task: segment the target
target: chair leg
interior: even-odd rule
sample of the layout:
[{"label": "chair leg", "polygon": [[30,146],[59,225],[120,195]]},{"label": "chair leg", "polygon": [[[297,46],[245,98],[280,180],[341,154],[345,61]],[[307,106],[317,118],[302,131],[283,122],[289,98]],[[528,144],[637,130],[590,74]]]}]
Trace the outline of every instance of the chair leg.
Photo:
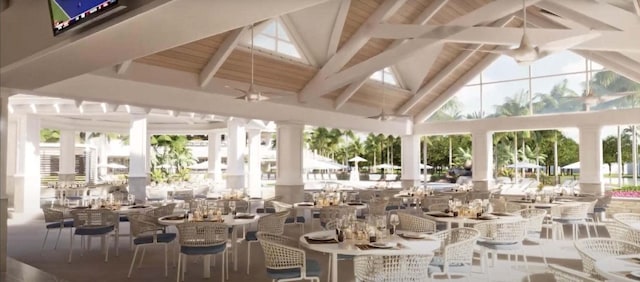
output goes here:
[{"label": "chair leg", "polygon": [[181,263],[182,255],[180,254],[178,254],[178,261],[176,275],[176,282],[178,282],[180,281],[181,271]]},{"label": "chair leg", "polygon": [[146,252],[146,246],[143,246],[141,257],[138,265],[138,268],[140,268]]},{"label": "chair leg", "polygon": [[136,258],[139,248],[139,245],[138,247],[137,245],[134,251],[134,255],[132,259],[128,275],[128,278],[132,277],[131,276],[132,271]]},{"label": "chair leg", "polygon": [[251,242],[247,241],[247,263],[246,274],[249,275],[250,273],[250,254],[251,246]]},{"label": "chair leg", "polygon": [[225,276],[226,258],[226,251],[227,250],[223,251],[221,255],[222,255],[222,264],[221,269],[222,267],[221,274],[221,281],[223,281],[225,280]]},{"label": "chair leg", "polygon": [[529,269],[528,267],[528,263],[526,255],[524,248],[522,250],[522,255],[525,266],[525,268],[527,272],[527,276],[528,282],[531,282]]},{"label": "chair leg", "polygon": [[[104,235],[106,248],[105,258],[105,262],[108,262],[109,246],[109,235]],[[117,250],[116,251],[117,253]]]},{"label": "chair leg", "polygon": [[59,230],[55,245],[54,246],[54,250],[58,249],[57,248],[58,243],[61,235],[62,229],[63,228],[59,228]]},{"label": "chair leg", "polygon": [[41,254],[42,256],[42,252],[44,249],[48,235],[49,231],[49,229],[47,229],[42,245],[41,250]]},{"label": "chair leg", "polygon": [[73,247],[73,236],[70,236],[69,254],[68,257],[68,263],[71,263]]},{"label": "chair leg", "polygon": [[327,279],[329,279],[326,281],[331,282],[331,278],[332,276],[331,271],[332,271],[331,267],[332,263],[332,255],[329,254],[328,257],[329,257],[328,264],[328,275]]}]

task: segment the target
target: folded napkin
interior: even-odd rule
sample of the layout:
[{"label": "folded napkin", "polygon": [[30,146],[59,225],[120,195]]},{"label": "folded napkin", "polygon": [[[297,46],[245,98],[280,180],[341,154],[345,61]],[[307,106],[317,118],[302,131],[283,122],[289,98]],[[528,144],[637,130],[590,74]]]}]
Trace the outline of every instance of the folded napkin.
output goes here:
[{"label": "folded napkin", "polygon": [[185,218],[184,214],[179,216],[168,216],[161,219],[165,220],[184,220]]},{"label": "folded napkin", "polygon": [[304,237],[308,244],[331,244],[338,243],[338,242],[335,238],[327,239],[314,239],[307,236]]},{"label": "folded napkin", "polygon": [[238,215],[234,216],[234,219],[251,219],[255,218],[255,215],[251,214],[245,214],[241,215]]},{"label": "folded napkin", "polygon": [[429,213],[428,215],[435,217],[453,217],[453,215],[452,214],[444,213]]},{"label": "folded napkin", "polygon": [[390,248],[384,247],[376,247],[369,244],[357,244],[355,245],[358,249],[363,250],[397,250],[401,249],[401,245],[399,245],[399,244],[394,247]]}]

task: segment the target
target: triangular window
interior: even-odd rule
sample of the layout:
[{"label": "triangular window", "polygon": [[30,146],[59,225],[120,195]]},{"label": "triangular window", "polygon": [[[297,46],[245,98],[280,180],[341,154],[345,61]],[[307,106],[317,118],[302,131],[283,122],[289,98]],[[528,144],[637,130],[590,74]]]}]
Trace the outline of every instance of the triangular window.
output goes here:
[{"label": "triangular window", "polygon": [[259,33],[254,35],[254,46],[263,49],[302,61],[306,62],[296,43],[285,26],[279,18],[269,21]]},{"label": "triangular window", "polygon": [[396,75],[390,67],[387,67],[382,70],[380,70],[374,73],[370,76],[370,80],[371,79],[384,83],[382,84],[387,84],[395,86],[399,86],[398,80],[396,79]]}]

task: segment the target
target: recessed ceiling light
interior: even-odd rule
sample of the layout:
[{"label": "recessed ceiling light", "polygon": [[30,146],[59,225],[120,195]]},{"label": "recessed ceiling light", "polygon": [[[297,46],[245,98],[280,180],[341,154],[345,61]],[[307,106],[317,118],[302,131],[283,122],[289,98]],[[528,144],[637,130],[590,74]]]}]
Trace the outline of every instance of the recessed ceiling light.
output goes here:
[{"label": "recessed ceiling light", "polygon": [[57,114],[58,113],[59,115],[60,111],[60,106],[58,104],[54,104],[53,106]]},{"label": "recessed ceiling light", "polygon": [[33,114],[37,113],[37,108],[35,104],[30,104],[30,106],[32,113],[35,113]]},{"label": "recessed ceiling light", "polygon": [[131,109],[129,105],[124,105],[125,109],[127,113],[131,113]]}]

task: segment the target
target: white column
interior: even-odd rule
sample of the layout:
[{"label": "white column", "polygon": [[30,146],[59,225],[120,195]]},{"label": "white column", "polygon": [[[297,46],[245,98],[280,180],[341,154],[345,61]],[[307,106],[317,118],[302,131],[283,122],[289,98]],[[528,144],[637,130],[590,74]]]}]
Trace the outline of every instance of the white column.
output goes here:
[{"label": "white column", "polygon": [[420,179],[420,136],[416,135],[406,135],[401,137],[401,165],[402,167],[401,184],[403,188],[409,188],[419,183]]},{"label": "white column", "polygon": [[60,132],[60,136],[59,143],[60,141],[59,162],[59,169],[58,180],[61,182],[73,182],[75,179],[76,170],[75,169],[75,130],[62,129]]},{"label": "white column", "polygon": [[8,97],[3,92],[0,96],[0,273],[7,273],[7,231],[8,209],[7,187],[8,181],[8,160],[7,156],[8,150]]},{"label": "white column", "polygon": [[598,195],[602,195],[604,191],[602,169],[603,156],[602,155],[601,126],[581,126],[579,129],[579,147],[580,175],[579,184],[581,193],[586,193]]},{"label": "white column", "polygon": [[472,178],[474,190],[481,191],[487,191],[492,187],[493,173],[493,132],[479,131],[477,132],[472,132]]},{"label": "white column", "polygon": [[149,141],[147,129],[147,116],[143,114],[131,114],[130,134],[129,139],[130,147],[129,170],[129,193],[134,194],[137,202],[142,202],[146,200],[146,187],[148,179],[147,161],[148,145]]},{"label": "white column", "polygon": [[23,213],[40,213],[40,196],[41,192],[40,185],[40,121],[39,117],[31,115],[21,116],[17,121],[17,141],[16,174],[14,178],[14,183],[15,187],[14,194],[14,207],[16,212]]},{"label": "white column", "polygon": [[208,174],[211,179],[215,182],[222,181],[221,162],[221,155],[220,151],[221,145],[221,139],[222,133],[216,132],[210,132],[208,135]]},{"label": "white column", "polygon": [[244,158],[246,146],[246,128],[245,130],[246,121],[238,118],[232,118],[227,124],[228,128],[227,149],[227,173],[226,173],[227,189],[246,189],[245,181],[244,164]]},{"label": "white column", "polygon": [[248,155],[249,159],[248,162],[249,176],[248,183],[249,181],[248,189],[251,196],[261,196],[261,186],[262,182],[261,178],[262,174],[261,165],[261,129],[248,129],[248,140],[249,150]]},{"label": "white column", "polygon": [[107,148],[108,144],[107,140],[106,133],[102,133],[99,138],[98,145],[98,156],[99,170],[98,177],[106,175],[108,173],[108,169],[106,166],[108,163]]},{"label": "white column", "polygon": [[296,122],[277,122],[277,136],[276,140],[277,148],[277,155],[276,160],[277,172],[275,196],[283,196],[283,201],[290,203],[299,202],[304,199],[304,185],[302,177],[303,169],[303,135],[304,125]]}]

